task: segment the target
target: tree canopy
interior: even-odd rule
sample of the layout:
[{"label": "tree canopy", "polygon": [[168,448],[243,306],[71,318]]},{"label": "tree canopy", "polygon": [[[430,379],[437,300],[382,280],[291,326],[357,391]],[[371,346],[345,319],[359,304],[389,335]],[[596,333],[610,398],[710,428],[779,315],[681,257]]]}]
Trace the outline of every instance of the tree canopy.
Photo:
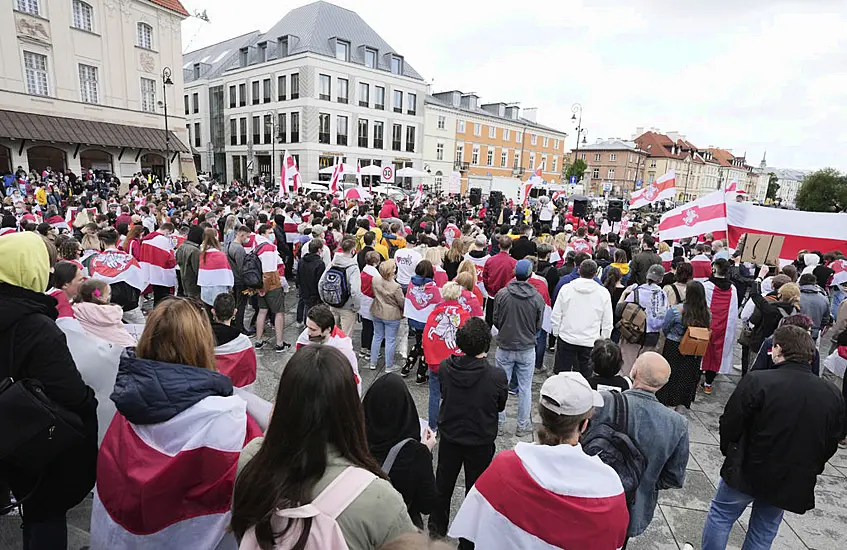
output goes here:
[{"label": "tree canopy", "polygon": [[826,168],[812,173],[805,177],[796,195],[795,202],[797,208],[807,211],[826,212],[841,212],[847,208],[847,176],[832,168]]}]

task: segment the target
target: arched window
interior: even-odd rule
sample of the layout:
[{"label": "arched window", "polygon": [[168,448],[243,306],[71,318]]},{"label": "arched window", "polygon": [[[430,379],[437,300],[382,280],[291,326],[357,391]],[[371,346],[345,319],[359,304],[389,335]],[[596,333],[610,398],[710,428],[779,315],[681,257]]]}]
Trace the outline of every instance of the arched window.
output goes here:
[{"label": "arched window", "polygon": [[72,8],[73,14],[73,26],[78,29],[84,30],[89,32],[93,32],[93,9],[91,5],[81,0],[73,0]]},{"label": "arched window", "polygon": [[153,49],[153,30],[152,26],[148,24],[140,21],[137,25],[138,41],[138,46],[142,48],[149,49]]}]

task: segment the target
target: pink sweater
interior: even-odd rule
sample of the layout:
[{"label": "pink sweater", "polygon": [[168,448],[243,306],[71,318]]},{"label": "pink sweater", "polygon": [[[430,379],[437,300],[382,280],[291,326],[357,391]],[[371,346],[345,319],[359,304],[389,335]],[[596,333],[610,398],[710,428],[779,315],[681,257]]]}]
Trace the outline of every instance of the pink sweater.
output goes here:
[{"label": "pink sweater", "polygon": [[136,346],[136,341],[124,327],[122,321],[123,309],[118,305],[113,304],[101,305],[84,302],[73,305],[75,316],[87,334],[94,336],[123,347]]}]

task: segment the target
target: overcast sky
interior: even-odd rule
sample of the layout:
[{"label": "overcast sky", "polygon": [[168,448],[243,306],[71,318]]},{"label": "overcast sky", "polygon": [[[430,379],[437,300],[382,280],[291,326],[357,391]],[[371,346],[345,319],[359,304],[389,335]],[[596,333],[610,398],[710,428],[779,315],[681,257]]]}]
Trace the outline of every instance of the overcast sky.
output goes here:
[{"label": "overcast sky", "polygon": [[[402,0],[335,0],[335,4],[354,10],[438,91],[454,89],[477,92],[482,102],[519,101],[522,107],[538,107],[538,122],[569,132],[568,147],[574,147],[575,131],[570,119],[572,103],[581,103],[589,143],[608,137],[632,138],[638,127],[680,132],[699,147],[719,146],[747,156],[749,164],[758,165],[766,149],[770,167],[813,169],[829,166],[847,170],[847,39],[842,31],[847,25],[847,0],[713,0],[707,3],[691,0],[530,0],[510,4],[476,0],[431,0],[413,3]],[[189,18],[182,26],[184,51],[190,51],[255,29],[266,31],[289,11],[309,1],[233,0],[182,0],[188,10],[207,10],[211,24]]]}]

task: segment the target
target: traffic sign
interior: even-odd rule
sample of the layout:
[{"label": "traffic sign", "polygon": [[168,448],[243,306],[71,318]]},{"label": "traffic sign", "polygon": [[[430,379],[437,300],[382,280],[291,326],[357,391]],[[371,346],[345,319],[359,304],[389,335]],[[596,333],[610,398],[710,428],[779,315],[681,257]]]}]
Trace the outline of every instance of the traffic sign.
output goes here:
[{"label": "traffic sign", "polygon": [[575,175],[571,176],[570,177],[569,182],[572,184],[576,184],[578,181],[578,177]]},{"label": "traffic sign", "polygon": [[382,173],[381,180],[386,183],[394,183],[394,169],[392,165],[388,165],[383,168]]},{"label": "traffic sign", "polygon": [[636,181],[635,187],[636,189],[640,189],[642,187],[643,183],[644,182],[640,179]]}]

